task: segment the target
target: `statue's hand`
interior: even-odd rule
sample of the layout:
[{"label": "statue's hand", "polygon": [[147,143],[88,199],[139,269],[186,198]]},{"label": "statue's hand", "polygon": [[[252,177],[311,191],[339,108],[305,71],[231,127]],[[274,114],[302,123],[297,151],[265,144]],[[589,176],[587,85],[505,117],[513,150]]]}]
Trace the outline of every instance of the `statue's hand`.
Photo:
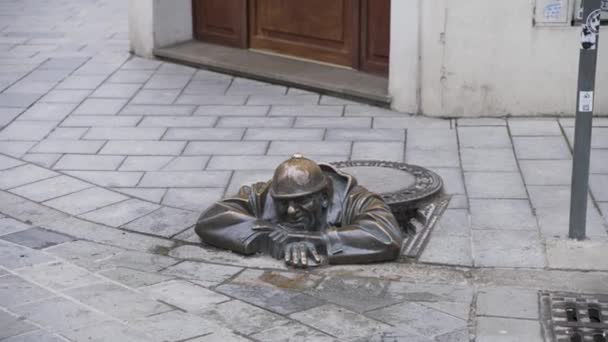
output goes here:
[{"label": "statue's hand", "polygon": [[321,259],[314,244],[308,241],[302,241],[298,242],[289,243],[285,248],[285,257],[284,257],[286,264],[291,266],[304,268],[308,266],[309,255],[313,259],[314,263],[312,266],[317,266],[321,264]]}]

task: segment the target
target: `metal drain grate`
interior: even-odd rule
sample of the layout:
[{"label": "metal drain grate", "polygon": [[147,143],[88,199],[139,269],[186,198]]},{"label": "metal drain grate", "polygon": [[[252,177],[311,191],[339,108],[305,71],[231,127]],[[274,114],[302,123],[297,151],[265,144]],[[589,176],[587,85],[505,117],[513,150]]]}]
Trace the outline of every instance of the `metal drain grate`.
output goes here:
[{"label": "metal drain grate", "polygon": [[544,334],[548,341],[561,342],[608,342],[608,295],[592,294],[583,294],[560,292],[540,292],[541,318]]}]

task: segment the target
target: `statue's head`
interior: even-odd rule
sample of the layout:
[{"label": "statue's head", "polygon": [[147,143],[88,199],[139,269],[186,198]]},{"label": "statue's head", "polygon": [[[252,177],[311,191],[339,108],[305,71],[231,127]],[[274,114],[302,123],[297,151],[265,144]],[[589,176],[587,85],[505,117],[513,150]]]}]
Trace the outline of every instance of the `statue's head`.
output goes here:
[{"label": "statue's head", "polygon": [[296,154],[288,160],[280,164],[275,171],[272,181],[270,193],[274,200],[275,208],[279,222],[293,229],[309,231],[318,231],[324,227],[331,194],[331,187],[330,180],[315,162],[300,155]]}]

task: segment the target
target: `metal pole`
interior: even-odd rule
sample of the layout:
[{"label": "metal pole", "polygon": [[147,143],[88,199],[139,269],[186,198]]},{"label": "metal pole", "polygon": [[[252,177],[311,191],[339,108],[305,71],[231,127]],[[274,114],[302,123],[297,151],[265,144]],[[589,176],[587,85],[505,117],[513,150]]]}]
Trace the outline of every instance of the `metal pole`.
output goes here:
[{"label": "metal pole", "polygon": [[579,73],[575,130],[573,165],[570,209],[569,238],[581,240],[586,238],[586,220],[590,156],[591,148],[592,123],[595,83],[601,14],[601,6],[602,0],[583,0],[583,24],[581,38],[581,44],[579,64]]}]

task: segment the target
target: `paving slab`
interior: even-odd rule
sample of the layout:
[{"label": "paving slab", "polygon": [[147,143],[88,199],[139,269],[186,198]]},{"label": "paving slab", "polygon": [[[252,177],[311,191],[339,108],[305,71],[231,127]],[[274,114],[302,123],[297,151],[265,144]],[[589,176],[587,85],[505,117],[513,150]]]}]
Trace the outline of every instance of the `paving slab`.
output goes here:
[{"label": "paving slab", "polygon": [[202,212],[211,206],[216,202],[222,199],[224,194],[225,188],[197,188],[195,189],[169,189],[162,201],[163,204],[175,207],[191,210],[197,212]]},{"label": "paving slab", "polygon": [[19,166],[8,170],[0,171],[0,189],[8,189],[50,178],[58,175],[57,173],[41,167],[30,164]]},{"label": "paving slab", "polygon": [[92,90],[84,89],[85,90],[69,89],[55,89],[50,91],[44,96],[40,100],[40,102],[49,103],[62,103],[79,104],[90,95]]},{"label": "paving slab", "polygon": [[139,90],[140,86],[139,84],[122,84],[104,83],[91,94],[90,97],[95,98],[130,98]]},{"label": "paving slab", "polygon": [[180,156],[173,159],[165,166],[163,168],[164,171],[199,171],[203,170],[208,163],[210,158],[209,156]]},{"label": "paving slab", "polygon": [[94,127],[89,129],[83,138],[85,140],[110,140],[114,141],[121,140],[158,140],[162,137],[166,130],[165,128],[122,127],[101,127],[103,128]]},{"label": "paving slab", "polygon": [[460,159],[458,151],[442,150],[438,150],[431,152],[427,150],[415,149],[407,149],[406,154],[406,163],[418,165],[425,167],[451,167],[456,168],[460,167]]},{"label": "paving slab", "polygon": [[9,269],[15,269],[19,268],[43,263],[47,263],[56,260],[51,256],[37,250],[10,243],[4,240],[0,240],[0,265]]},{"label": "paving slab", "polygon": [[17,159],[2,155],[0,155],[0,170],[4,170],[9,169],[25,164],[24,162]]},{"label": "paving slab", "polygon": [[290,322],[290,323],[274,326],[253,335],[251,337],[261,341],[275,340],[276,341],[285,341],[283,342],[292,341],[303,342],[307,340],[312,340],[322,342],[328,342],[335,341],[335,338],[303,324],[295,322]]},{"label": "paving slab", "polygon": [[162,274],[187,279],[200,285],[206,287],[212,287],[220,284],[242,271],[243,269],[239,267],[220,265],[190,261],[185,261],[176,265],[168,267],[162,271]]},{"label": "paving slab", "polygon": [[2,213],[13,217],[23,222],[34,225],[40,225],[67,217],[66,214],[15,195],[6,192],[0,191],[0,203],[2,203]]},{"label": "paving slab", "polygon": [[120,166],[119,171],[157,171],[161,169],[171,161],[175,157],[169,156],[128,156]]},{"label": "paving slab", "polygon": [[10,308],[39,301],[46,298],[50,298],[55,296],[55,294],[31,282],[27,281],[20,277],[12,274],[11,274],[0,277],[0,305],[5,308],[11,309]]},{"label": "paving slab", "polygon": [[186,229],[194,225],[199,215],[195,212],[166,207],[160,209],[140,218],[129,223],[124,226],[128,230],[165,237],[170,237],[181,232]]},{"label": "paving slab", "polygon": [[89,170],[93,171],[102,170],[116,170],[125,158],[124,156],[87,155],[82,155],[70,154],[62,156],[53,167],[56,170]]},{"label": "paving slab", "polygon": [[31,149],[30,152],[43,153],[71,153],[90,154],[94,154],[98,152],[106,142],[104,141],[93,141],[71,140],[42,140]]},{"label": "paving slab", "polygon": [[50,333],[44,330],[37,330],[7,338],[2,341],[7,342],[65,342],[66,340],[58,335]]},{"label": "paving slab", "polygon": [[133,187],[137,185],[143,176],[143,172],[100,171],[90,171],[70,170],[66,170],[65,173],[76,178],[82,179],[97,185],[104,187]]},{"label": "paving slab", "polygon": [[157,115],[167,116],[184,115],[188,116],[192,114],[196,107],[192,105],[164,105],[160,104],[150,105],[138,105],[130,104],[125,106],[120,113],[122,115],[144,115],[148,116]]},{"label": "paving slab", "polygon": [[22,334],[31,331],[37,330],[37,327],[32,324],[22,320],[21,318],[2,311],[0,311],[0,338],[3,339]]},{"label": "paving slab", "polygon": [[521,160],[520,165],[525,183],[528,185],[568,185],[571,183],[572,169],[572,160]]},{"label": "paving slab", "polygon": [[114,227],[119,227],[127,223],[144,216],[160,208],[160,206],[155,204],[135,199],[129,199],[129,200],[105,207],[88,213],[81,216],[82,218]]},{"label": "paving slab", "polygon": [[132,326],[137,329],[145,332],[156,339],[164,341],[181,341],[188,340],[192,338],[211,333],[217,330],[217,326],[208,320],[204,318],[191,314],[182,312],[176,310],[171,312],[163,313],[133,322]]},{"label": "paving slab", "polygon": [[72,127],[69,128],[59,127],[49,134],[48,139],[74,140],[80,139],[86,132],[89,129],[85,127],[72,128]]},{"label": "paving slab", "polygon": [[101,262],[115,255],[123,252],[124,250],[116,247],[84,240],[77,240],[64,243],[50,247],[45,249],[45,252],[85,268],[89,270],[98,269]]},{"label": "paving slab", "polygon": [[566,141],[563,137],[513,137],[513,143],[516,154],[519,159],[570,159],[572,156]]},{"label": "paving slab", "polygon": [[533,214],[528,200],[501,200],[487,199],[485,200],[471,199],[470,204],[472,227],[474,229],[493,229],[516,230],[530,230],[537,231],[537,226],[536,219]]},{"label": "paving slab", "polygon": [[205,288],[183,280],[170,280],[165,282],[160,283],[142,288],[140,290],[152,297],[177,307],[185,311],[199,314],[211,305],[229,301],[230,298]]},{"label": "paving slab", "polygon": [[220,118],[215,127],[226,128],[288,128],[294,126],[294,118],[288,117],[255,117],[247,116],[243,117],[232,116],[228,117],[224,117]]},{"label": "paving slab", "polygon": [[157,172],[147,172],[138,185],[140,187],[170,187],[181,188],[204,187],[224,187],[228,182],[230,177],[231,171],[201,171],[197,172],[187,171],[172,172],[166,171],[161,171]]},{"label": "paving slab", "polygon": [[231,300],[226,302],[213,305],[203,309],[199,314],[209,320],[245,335],[249,335],[261,332],[268,329],[290,323],[290,320],[278,315],[243,302],[236,300]]},{"label": "paving slab", "polygon": [[325,139],[330,141],[334,140],[359,141],[404,141],[406,136],[406,129],[365,129],[355,128],[351,129],[329,128],[327,132]]},{"label": "paving slab", "polygon": [[464,148],[507,148],[511,147],[511,142],[506,127],[459,127],[458,132],[460,146]]},{"label": "paving slab", "polygon": [[[479,316],[494,316],[535,320],[539,319],[539,294],[537,290],[511,287],[490,287],[480,289],[478,294],[476,314]],[[510,303],[507,305],[504,303]]]},{"label": "paving slab", "polygon": [[73,115],[112,115],[116,114],[124,107],[128,100],[122,99],[87,99],[74,110]]},{"label": "paving slab", "polygon": [[543,341],[540,331],[541,331],[539,321],[505,318],[481,317],[477,320],[476,342],[496,342],[519,341],[539,342]]},{"label": "paving slab", "polygon": [[144,188],[112,188],[112,190],[137,198],[141,199],[155,203],[160,203],[166,192],[166,189]]},{"label": "paving slab", "polygon": [[1,236],[0,239],[24,246],[34,249],[41,249],[73,240],[73,238],[69,236],[44,229],[36,227]]},{"label": "paving slab", "polygon": [[123,201],[129,199],[126,196],[110,191],[101,188],[95,187],[70,194],[44,202],[46,205],[64,212],[74,215],[80,214],[104,207],[108,205]]},{"label": "paving slab", "polygon": [[65,332],[62,334],[64,335],[72,340],[79,341],[102,342],[122,341],[137,342],[143,342],[150,341],[151,337],[140,331],[125,324],[114,321],[107,321]]},{"label": "paving slab", "polygon": [[72,112],[75,108],[77,104],[57,104],[41,103],[37,103],[25,111],[19,118],[19,120],[30,120],[37,121],[35,120],[48,121],[61,121]]},{"label": "paving slab", "polygon": [[218,120],[218,118],[210,116],[206,117],[193,117],[171,116],[146,116],[138,125],[138,127],[180,127],[184,128],[189,127],[211,127],[215,125]]},{"label": "paving slab", "polygon": [[518,172],[518,167],[512,148],[497,149],[463,148],[460,150],[462,162],[462,166],[465,171],[495,171]]},{"label": "paving slab", "polygon": [[177,141],[140,141],[127,140],[123,141],[109,141],[100,152],[100,154],[127,155],[179,155],[186,144],[185,142]]},{"label": "paving slab", "polygon": [[473,266],[473,261],[470,238],[469,237],[442,235],[432,235],[430,242],[423,251],[419,259],[421,262],[426,263],[461,266]]},{"label": "paving slab", "polygon": [[547,242],[547,251],[548,267],[558,269],[575,269],[586,270],[603,271],[608,270],[608,263],[603,255],[608,245],[607,241],[580,241],[565,239],[549,239]]},{"label": "paving slab", "polygon": [[94,275],[85,269],[66,262],[58,261],[45,264],[40,264],[22,268],[15,271],[20,275],[38,284],[57,291],[64,290],[68,288],[78,287],[88,285],[94,283],[101,282],[103,279]]},{"label": "paving slab", "polygon": [[304,129],[272,128],[250,128],[245,133],[244,140],[259,141],[279,140],[300,141],[322,141],[325,131],[324,129]]},{"label": "paving slab", "polygon": [[546,265],[543,249],[538,232],[534,231],[477,230],[473,230],[472,235],[472,241],[474,261],[476,266],[485,267],[542,268]]},{"label": "paving slab", "polygon": [[29,229],[32,227],[30,225],[26,224],[8,217],[1,217],[0,220],[0,236],[6,235],[25,230]]},{"label": "paving slab", "polygon": [[106,270],[98,273],[101,275],[129,287],[136,288],[152,285],[167,281],[173,279],[173,277],[159,274],[155,272],[146,272],[123,267],[117,267],[117,268]]},{"label": "paving slab", "polygon": [[526,191],[520,174],[511,172],[465,172],[464,176],[468,194],[472,198],[501,199],[527,199]]},{"label": "paving slab", "polygon": [[175,264],[179,261],[167,256],[155,254],[151,253],[154,251],[143,252],[135,251],[124,251],[112,255],[106,259],[100,260],[97,263],[100,269],[105,269],[119,267],[126,267],[131,269],[149,272],[157,272],[163,269],[171,266]]}]

